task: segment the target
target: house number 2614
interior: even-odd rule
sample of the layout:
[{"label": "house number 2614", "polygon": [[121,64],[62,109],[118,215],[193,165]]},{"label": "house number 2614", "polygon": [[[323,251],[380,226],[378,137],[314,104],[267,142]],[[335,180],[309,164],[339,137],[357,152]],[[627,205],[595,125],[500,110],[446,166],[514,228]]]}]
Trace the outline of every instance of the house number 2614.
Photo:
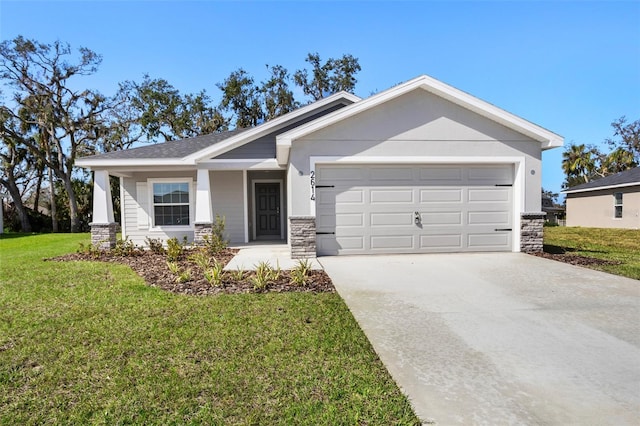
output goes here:
[{"label": "house number 2614", "polygon": [[315,201],[316,197],[315,196],[315,173],[314,171],[310,171],[310,178],[311,196],[311,200]]}]

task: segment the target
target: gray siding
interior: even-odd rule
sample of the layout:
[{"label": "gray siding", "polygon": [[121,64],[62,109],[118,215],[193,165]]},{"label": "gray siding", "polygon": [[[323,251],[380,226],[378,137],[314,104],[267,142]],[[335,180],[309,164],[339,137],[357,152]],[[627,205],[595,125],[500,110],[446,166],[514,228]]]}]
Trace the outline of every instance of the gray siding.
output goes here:
[{"label": "gray siding", "polygon": [[260,159],[275,158],[276,154],[276,136],[287,131],[320,117],[328,114],[345,106],[346,105],[335,105],[328,109],[297,121],[249,143],[216,157],[218,159]]},{"label": "gray siding", "polygon": [[226,236],[232,243],[239,243],[244,242],[245,236],[245,221],[243,179],[243,171],[212,171],[210,174],[210,183],[212,195],[213,213],[214,215],[224,216]]}]

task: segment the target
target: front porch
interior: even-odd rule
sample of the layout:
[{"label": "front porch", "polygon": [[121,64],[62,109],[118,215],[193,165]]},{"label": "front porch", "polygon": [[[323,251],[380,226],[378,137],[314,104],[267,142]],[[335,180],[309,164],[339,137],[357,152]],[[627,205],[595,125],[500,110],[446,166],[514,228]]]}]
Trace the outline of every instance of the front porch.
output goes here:
[{"label": "front porch", "polygon": [[[237,170],[200,168],[196,170],[173,171],[167,174],[154,171],[142,172],[129,172],[125,170],[94,170],[94,206],[92,226],[92,243],[102,249],[115,247],[118,224],[114,221],[112,197],[109,185],[109,174],[120,176],[121,231],[123,236],[139,246],[146,246],[148,238],[165,241],[174,237],[180,240],[186,237],[189,243],[202,244],[205,237],[211,233],[219,216],[225,220],[224,235],[231,245],[246,244],[254,242],[276,242],[286,244],[294,240],[304,242],[301,249],[296,248],[292,252],[294,258],[315,257],[315,229],[309,228],[307,219],[300,228],[297,218],[288,218],[287,178],[285,169],[272,170],[254,169]],[[305,232],[304,239],[299,238],[301,232]]]}]

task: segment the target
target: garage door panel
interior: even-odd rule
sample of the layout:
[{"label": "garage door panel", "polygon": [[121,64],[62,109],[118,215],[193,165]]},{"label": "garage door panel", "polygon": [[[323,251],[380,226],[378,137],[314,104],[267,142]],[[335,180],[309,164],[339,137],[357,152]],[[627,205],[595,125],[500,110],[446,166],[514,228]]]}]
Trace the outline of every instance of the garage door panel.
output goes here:
[{"label": "garage door panel", "polygon": [[365,191],[362,189],[354,189],[350,190],[341,192],[335,194],[335,203],[336,205],[353,203],[358,204],[363,204],[365,200]]},{"label": "garage door panel", "polygon": [[414,201],[414,193],[412,189],[371,189],[369,199],[371,204],[384,203],[392,203],[396,205],[401,204],[409,204],[413,205]]},{"label": "garage door panel", "polygon": [[375,185],[379,185],[381,184],[385,185],[389,182],[394,182],[395,185],[398,182],[403,181],[410,184],[413,180],[413,169],[404,167],[372,167],[370,170],[370,181]]},{"label": "garage door panel", "polygon": [[469,234],[467,239],[468,241],[468,247],[475,250],[486,249],[492,249],[494,250],[499,247],[503,247],[508,244],[511,237],[510,233],[504,232],[495,232],[491,233],[485,233]]},{"label": "garage door panel", "polygon": [[488,183],[492,185],[497,184],[511,184],[513,181],[513,167],[504,165],[506,166],[471,166],[467,168],[467,175],[468,181],[480,184],[484,182]]},{"label": "garage door panel", "polygon": [[335,225],[343,227],[360,227],[364,226],[365,221],[364,220],[364,213],[336,213],[335,218]]},{"label": "garage door panel", "polygon": [[511,220],[509,212],[501,211],[497,212],[487,211],[482,212],[468,212],[468,219],[467,223],[470,225],[496,225],[505,226],[509,225]]},{"label": "garage door panel", "polygon": [[441,203],[445,202],[450,203],[462,203],[463,199],[463,189],[419,189],[420,197],[420,203]]},{"label": "garage door panel", "polygon": [[414,224],[413,213],[372,213],[370,216],[370,221],[371,227],[400,226],[413,226]]},{"label": "garage door panel", "polygon": [[408,234],[406,235],[397,235],[375,236],[371,236],[370,241],[372,250],[382,250],[386,251],[391,250],[412,250],[414,245],[413,240],[413,234]]},{"label": "garage door panel", "polygon": [[432,250],[439,251],[443,249],[455,249],[459,250],[462,249],[462,234],[443,234],[441,235],[420,235],[419,240],[420,248]]},{"label": "garage door panel", "polygon": [[362,181],[365,177],[365,169],[362,167],[324,166],[315,171],[317,180],[321,181],[330,179],[332,182],[343,183],[346,181],[356,181],[354,182]]},{"label": "garage door panel", "polygon": [[468,191],[468,200],[470,203],[477,202],[508,202],[510,199],[511,189],[503,188],[488,188],[480,189],[470,188]]},{"label": "garage door panel", "polygon": [[433,211],[429,212],[421,212],[421,222],[423,226],[444,225],[462,225],[462,220],[463,216],[462,212],[458,211]]},{"label": "garage door panel", "polygon": [[449,167],[437,166],[425,167],[427,166],[419,168],[419,178],[421,182],[427,184],[431,183],[435,185],[441,184],[445,181],[461,183],[463,179],[463,167]]},{"label": "garage door panel", "polygon": [[[513,228],[513,216],[512,187],[495,185],[510,185],[513,181],[513,167],[484,165],[474,166],[444,165],[432,166],[414,165],[364,166],[332,166],[330,170],[320,165],[317,184],[328,188],[318,188],[316,206],[317,231],[336,234],[318,234],[318,254],[343,254],[490,251],[511,251],[512,232],[495,230]],[[415,212],[419,213],[420,222],[415,223]]]}]

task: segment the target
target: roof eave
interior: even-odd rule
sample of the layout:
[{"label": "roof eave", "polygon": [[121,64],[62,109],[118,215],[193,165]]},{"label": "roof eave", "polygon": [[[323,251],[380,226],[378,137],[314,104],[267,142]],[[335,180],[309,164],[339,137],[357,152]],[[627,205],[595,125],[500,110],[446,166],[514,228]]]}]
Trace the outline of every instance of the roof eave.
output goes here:
[{"label": "roof eave", "polygon": [[148,166],[182,166],[195,165],[194,162],[185,161],[184,159],[176,158],[161,159],[161,158],[129,159],[103,159],[79,158],[75,164],[76,166],[93,170],[100,169],[107,169],[112,167]]},{"label": "roof eave", "polygon": [[603,190],[629,187],[636,186],[640,186],[640,182],[629,182],[627,183],[621,184],[607,185],[603,186],[572,190],[572,189],[561,191],[562,194],[568,194],[588,192]]}]

